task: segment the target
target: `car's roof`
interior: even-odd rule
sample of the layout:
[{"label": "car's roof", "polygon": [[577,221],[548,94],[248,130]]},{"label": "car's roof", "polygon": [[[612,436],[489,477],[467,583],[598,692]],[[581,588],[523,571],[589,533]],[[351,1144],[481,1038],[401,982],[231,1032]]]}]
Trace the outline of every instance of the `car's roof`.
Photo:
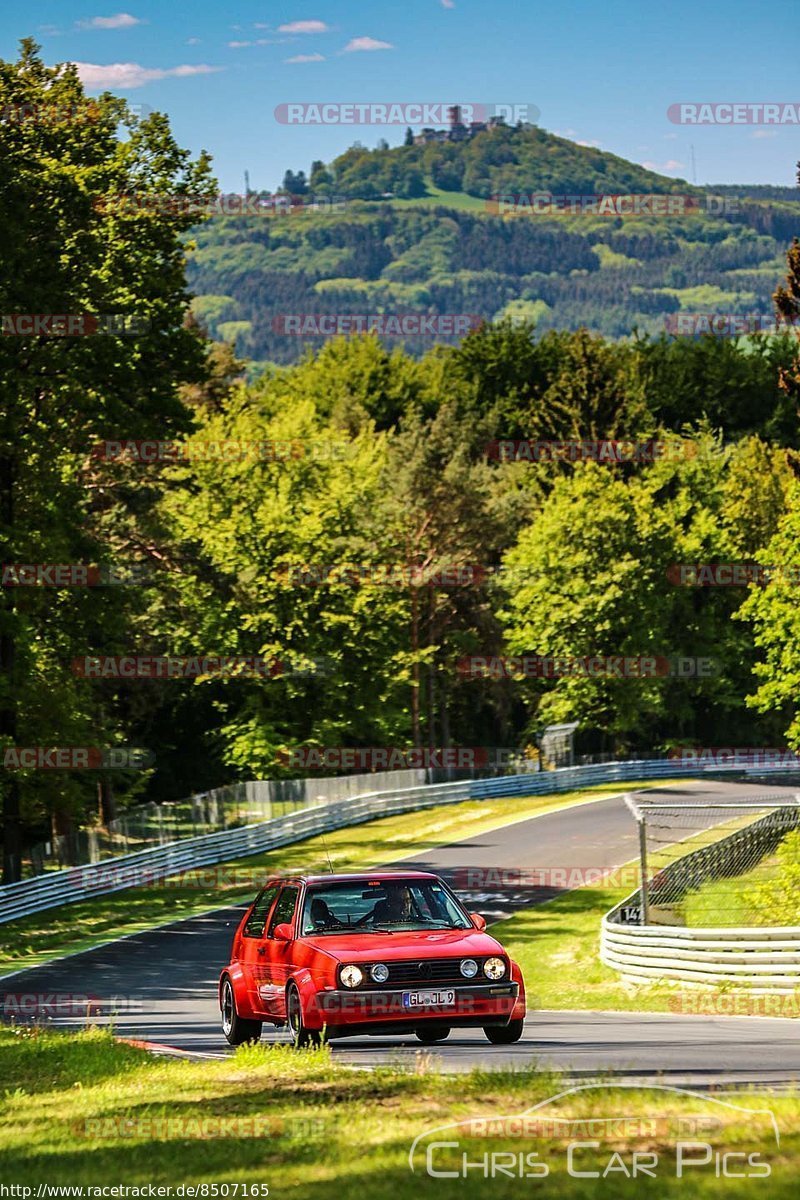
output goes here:
[{"label": "car's roof", "polygon": [[411,870],[383,870],[340,874],[300,875],[284,878],[282,882],[303,883],[311,885],[337,883],[383,881],[395,881],[402,879],[434,880],[439,879],[434,873]]}]

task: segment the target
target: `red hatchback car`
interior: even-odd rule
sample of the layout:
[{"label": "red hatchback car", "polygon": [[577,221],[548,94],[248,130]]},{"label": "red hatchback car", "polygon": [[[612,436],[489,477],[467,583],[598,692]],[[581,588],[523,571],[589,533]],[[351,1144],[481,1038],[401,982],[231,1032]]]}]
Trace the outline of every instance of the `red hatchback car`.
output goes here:
[{"label": "red hatchback car", "polygon": [[466,911],[443,881],[429,872],[385,872],[301,877],[269,881],[244,916],[234,936],[230,962],[220,975],[219,997],[224,1035],[233,1046],[260,1038],[263,1022],[289,1027],[298,1046],[355,1034],[401,1034],[413,1031],[424,1045],[443,1041],[453,1027],[480,1027],[493,1044],[509,1044],[521,1038],[525,1013],[525,990],[520,968],[485,930],[484,918]]}]

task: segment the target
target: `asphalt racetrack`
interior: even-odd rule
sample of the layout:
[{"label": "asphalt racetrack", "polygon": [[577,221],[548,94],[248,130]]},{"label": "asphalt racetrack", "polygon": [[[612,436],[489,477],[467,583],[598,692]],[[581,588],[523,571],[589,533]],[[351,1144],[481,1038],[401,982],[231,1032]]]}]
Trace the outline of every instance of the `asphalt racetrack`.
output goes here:
[{"label": "asphalt racetrack", "polygon": [[[800,1022],[785,1018],[737,1017],[660,1014],[529,1011],[523,1039],[509,1047],[491,1047],[480,1030],[454,1031],[446,1042],[424,1051],[415,1037],[355,1037],[333,1043],[332,1052],[339,1061],[362,1067],[413,1059],[420,1052],[432,1054],[440,1070],[458,1072],[477,1066],[535,1065],[589,1077],[606,1072],[622,1073],[629,1080],[654,1079],[680,1086],[752,1082],[766,1085],[800,1080]],[[0,1004],[20,993],[79,995],[117,999],[113,1022],[117,1033],[201,1056],[217,1057],[229,1052],[220,1028],[217,1000],[217,975],[225,963],[241,908],[227,908],[134,936],[85,953],[19,973],[0,983]],[[559,893],[556,887],[521,886],[514,891],[464,887],[472,869],[520,870],[618,867],[637,856],[637,827],[621,797],[611,797],[525,820],[458,842],[430,848],[404,866],[433,870],[452,880],[461,898],[490,922],[518,908],[544,902]],[[794,792],[797,788],[708,781],[649,789],[645,795],[683,802]],[[288,1034],[265,1025],[263,1038],[288,1041]],[[67,1028],[82,1023],[73,1013],[52,1021]],[[535,997],[535,979],[526,979],[528,992]]]}]

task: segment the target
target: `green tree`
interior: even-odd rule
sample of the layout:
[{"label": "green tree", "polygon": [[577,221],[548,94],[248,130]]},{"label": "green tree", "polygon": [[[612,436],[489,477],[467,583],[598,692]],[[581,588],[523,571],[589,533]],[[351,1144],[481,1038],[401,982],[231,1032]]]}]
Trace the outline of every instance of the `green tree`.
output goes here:
[{"label": "green tree", "polygon": [[[0,108],[11,117],[0,122],[0,178],[4,231],[0,254],[0,312],[7,314],[115,314],[108,331],[91,336],[22,336],[13,325],[0,340],[0,535],[3,563],[101,561],[110,557],[148,508],[148,489],[104,478],[90,447],[105,437],[168,437],[191,422],[178,396],[179,383],[203,376],[203,352],[198,336],[182,325],[187,305],[182,237],[197,217],[172,205],[152,204],[152,196],[212,196],[214,189],[205,154],[196,162],[173,141],[166,118],[157,112],[141,122],[110,94],[88,101],[74,66],[45,67],[35,43],[25,40],[18,62],[0,62]],[[108,648],[112,626],[123,640],[131,598],[121,589],[107,589],[105,594],[4,588],[0,626],[0,744],[59,744],[95,732],[119,733],[119,722],[103,697],[75,679],[69,669],[70,657]],[[3,773],[3,881],[12,882],[20,875],[21,812],[55,811],[74,790],[59,781]],[[128,321],[128,333],[121,330],[116,314]],[[119,200],[149,196],[148,204]]]}]

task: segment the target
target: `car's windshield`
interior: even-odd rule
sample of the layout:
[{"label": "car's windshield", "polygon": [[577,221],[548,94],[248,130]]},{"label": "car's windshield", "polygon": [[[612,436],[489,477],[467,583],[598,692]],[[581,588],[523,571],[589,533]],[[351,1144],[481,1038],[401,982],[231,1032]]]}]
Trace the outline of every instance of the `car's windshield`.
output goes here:
[{"label": "car's windshield", "polygon": [[471,923],[465,912],[439,881],[400,878],[396,880],[362,881],[313,885],[307,889],[301,925],[301,934],[353,931],[367,934],[376,931],[389,932],[452,928],[471,928]]}]

